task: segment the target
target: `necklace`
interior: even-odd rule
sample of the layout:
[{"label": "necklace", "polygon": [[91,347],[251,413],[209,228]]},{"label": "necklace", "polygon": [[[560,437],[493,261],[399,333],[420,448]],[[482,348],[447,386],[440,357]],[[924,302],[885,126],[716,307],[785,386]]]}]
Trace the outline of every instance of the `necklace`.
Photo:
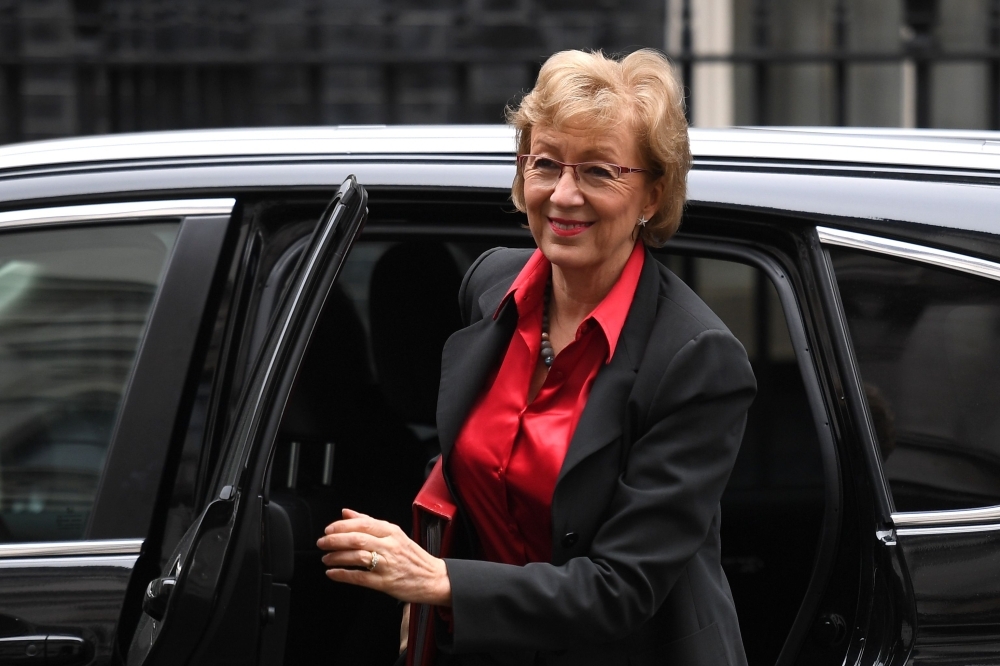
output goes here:
[{"label": "necklace", "polygon": [[555,353],[550,341],[549,334],[549,309],[551,298],[551,279],[547,284],[544,298],[541,339],[540,355],[547,368],[551,367],[554,359]]}]

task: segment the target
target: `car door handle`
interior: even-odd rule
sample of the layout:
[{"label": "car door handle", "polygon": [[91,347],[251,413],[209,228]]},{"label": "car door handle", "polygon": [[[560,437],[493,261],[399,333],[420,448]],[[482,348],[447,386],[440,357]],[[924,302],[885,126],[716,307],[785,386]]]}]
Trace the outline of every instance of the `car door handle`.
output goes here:
[{"label": "car door handle", "polygon": [[0,666],[18,666],[35,664],[49,666],[72,666],[90,661],[92,654],[92,648],[89,642],[80,637],[70,635],[50,634],[7,637],[0,638]]},{"label": "car door handle", "polygon": [[170,596],[176,584],[176,577],[163,577],[152,580],[148,585],[145,592],[142,603],[143,611],[155,620],[162,620],[165,613]]},{"label": "car door handle", "polygon": [[25,636],[6,637],[0,638],[0,665],[7,666],[34,664],[45,664],[45,649],[46,635],[29,635]]}]

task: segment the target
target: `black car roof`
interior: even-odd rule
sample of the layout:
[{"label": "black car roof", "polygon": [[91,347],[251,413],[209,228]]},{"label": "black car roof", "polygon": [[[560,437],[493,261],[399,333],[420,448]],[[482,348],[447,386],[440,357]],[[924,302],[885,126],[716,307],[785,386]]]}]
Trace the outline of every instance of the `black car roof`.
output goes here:
[{"label": "black car roof", "polygon": [[[85,199],[100,201],[152,196],[157,198],[232,195],[242,190],[258,188],[330,188],[352,172],[365,187],[467,188],[500,192],[509,189],[514,173],[515,136],[511,128],[500,125],[439,125],[431,126],[358,126],[201,130],[102,135],[0,146],[0,207],[19,208]],[[799,214],[827,224],[854,224],[858,220],[900,222],[998,234],[1000,227],[994,220],[1000,199],[1000,133],[963,131],[832,128],[691,129],[695,168],[688,180],[688,202]]]},{"label": "black car roof", "polygon": [[[0,147],[0,172],[14,170],[124,161],[313,157],[345,157],[368,158],[396,156],[513,158],[515,147],[513,130],[503,125],[434,125],[430,126],[356,126],[198,130],[103,135],[23,143]],[[734,159],[791,162],[814,162],[953,169],[1000,172],[1000,133],[963,131],[838,128],[770,128],[691,129],[691,146],[696,160]]]}]

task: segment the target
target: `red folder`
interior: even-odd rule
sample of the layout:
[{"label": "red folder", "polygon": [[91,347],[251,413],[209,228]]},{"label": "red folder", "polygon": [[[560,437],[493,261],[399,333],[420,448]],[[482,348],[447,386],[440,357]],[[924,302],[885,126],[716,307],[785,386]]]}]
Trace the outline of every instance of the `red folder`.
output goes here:
[{"label": "red folder", "polygon": [[[412,504],[414,540],[430,554],[437,557],[445,557],[450,554],[457,508],[444,479],[441,458],[439,458]],[[435,635],[435,622],[438,614],[433,606],[426,604],[411,604],[408,629],[407,666],[432,666],[436,650]]]}]

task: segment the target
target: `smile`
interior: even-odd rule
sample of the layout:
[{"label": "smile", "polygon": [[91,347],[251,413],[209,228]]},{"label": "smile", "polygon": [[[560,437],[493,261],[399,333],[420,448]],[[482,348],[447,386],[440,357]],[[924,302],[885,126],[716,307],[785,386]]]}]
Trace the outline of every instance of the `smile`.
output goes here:
[{"label": "smile", "polygon": [[555,234],[565,237],[578,235],[586,230],[594,224],[593,222],[583,222],[554,218],[548,218],[549,226]]}]

